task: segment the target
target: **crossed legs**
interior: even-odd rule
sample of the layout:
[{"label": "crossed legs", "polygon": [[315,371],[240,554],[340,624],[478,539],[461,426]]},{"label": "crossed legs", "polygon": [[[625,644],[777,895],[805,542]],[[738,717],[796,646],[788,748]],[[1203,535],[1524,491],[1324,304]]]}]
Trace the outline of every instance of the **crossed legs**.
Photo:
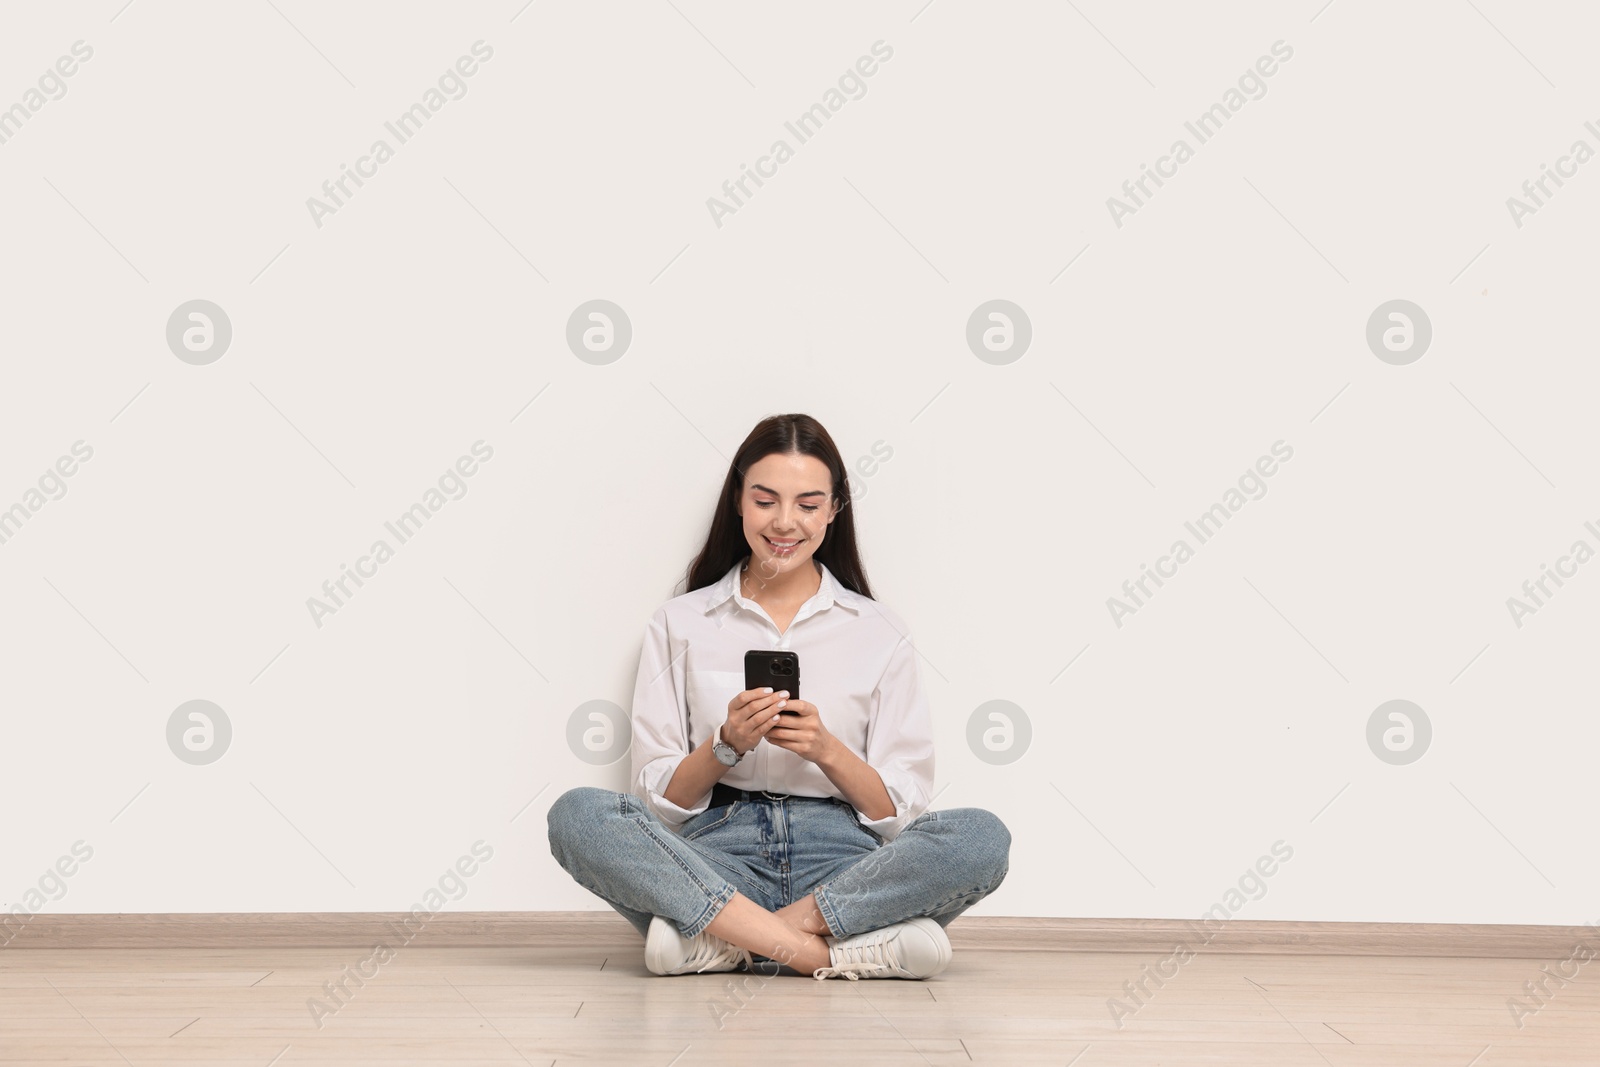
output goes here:
[{"label": "crossed legs", "polygon": [[552,805],[548,817],[551,853],[579,883],[604,899],[645,935],[653,916],[668,916],[683,930],[700,930],[806,975],[831,963],[827,936],[843,931],[848,934],[878,928],[903,916],[924,915],[944,924],[991,892],[1006,874],[1010,833],[994,815],[976,807],[924,813],[895,840],[868,854],[875,862],[847,864],[797,901],[772,912],[734,887],[740,876],[735,866],[669,831],[634,795],[580,785],[569,790]]},{"label": "crossed legs", "polygon": [[811,894],[772,913],[741,893],[735,893],[705,928],[711,934],[758,955],[783,963],[805,976],[830,963],[829,947],[823,936],[830,932]]}]

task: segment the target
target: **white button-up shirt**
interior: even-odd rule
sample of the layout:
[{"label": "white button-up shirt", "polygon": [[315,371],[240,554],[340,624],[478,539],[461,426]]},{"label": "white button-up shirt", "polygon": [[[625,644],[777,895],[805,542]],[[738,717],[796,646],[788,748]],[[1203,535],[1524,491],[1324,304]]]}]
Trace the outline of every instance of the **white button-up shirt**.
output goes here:
[{"label": "white button-up shirt", "polygon": [[[857,810],[859,822],[890,842],[931,803],[934,757],[931,717],[907,626],[881,603],[844,588],[822,563],[820,590],[802,605],[786,631],[780,632],[765,609],[739,592],[741,560],[717,583],[671,599],[653,614],[646,629],[632,707],[632,790],[673,830],[708,807],[710,791],[689,808],[679,807],[663,795],[681,761],[726,721],[730,701],[745,688],[744,659],[747,649],[778,649],[796,652],[800,665],[800,698],[814,704],[827,731],[878,772],[895,807],[894,815],[870,820]],[[847,799],[816,763],[763,739],[719,780],[735,788]]]}]

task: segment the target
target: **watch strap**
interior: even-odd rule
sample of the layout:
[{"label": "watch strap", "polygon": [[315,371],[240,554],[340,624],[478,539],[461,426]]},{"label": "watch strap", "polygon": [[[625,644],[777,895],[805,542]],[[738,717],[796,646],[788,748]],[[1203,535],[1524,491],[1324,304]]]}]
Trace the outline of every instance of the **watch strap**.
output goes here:
[{"label": "watch strap", "polygon": [[733,751],[736,758],[736,763],[742,759],[743,754],[738,752],[733,746],[726,741],[723,736],[723,727],[727,724],[725,722],[719,725],[716,736],[716,743]]}]

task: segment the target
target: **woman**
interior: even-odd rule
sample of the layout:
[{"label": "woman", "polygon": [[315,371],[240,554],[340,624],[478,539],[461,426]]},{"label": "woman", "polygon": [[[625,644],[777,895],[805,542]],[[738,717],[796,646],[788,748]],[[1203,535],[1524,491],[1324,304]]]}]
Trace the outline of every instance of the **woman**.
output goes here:
[{"label": "woman", "polygon": [[[980,807],[929,811],[934,767],[931,718],[919,680],[916,649],[899,617],[872,599],[857,547],[847,473],[830,435],[809,415],[791,414],[766,418],[746,437],[730,466],[705,544],[688,571],[687,590],[656,611],[647,627],[632,709],[632,793],[577,786],[556,799],[548,815],[551,853],[578,882],[607,901],[646,937],[646,966],[655,974],[789,968],[813,976],[929,978],[946,968],[952,953],[943,926],[998,887],[1008,871],[1010,834],[1000,819]],[[786,649],[797,654],[808,700],[768,688],[744,689],[743,656],[749,649]]]}]

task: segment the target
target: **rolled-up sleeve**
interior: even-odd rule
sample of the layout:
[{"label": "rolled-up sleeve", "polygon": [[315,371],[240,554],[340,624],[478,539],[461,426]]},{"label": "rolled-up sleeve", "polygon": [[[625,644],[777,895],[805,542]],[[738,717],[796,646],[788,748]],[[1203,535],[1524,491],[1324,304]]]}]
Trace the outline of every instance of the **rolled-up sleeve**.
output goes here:
[{"label": "rolled-up sleeve", "polygon": [[709,789],[694,808],[683,808],[666,799],[663,793],[689,749],[684,664],[686,647],[674,648],[664,608],[654,614],[646,627],[631,711],[632,740],[630,792],[641,798],[663,823],[675,830],[694,816],[705,811],[710,799]]},{"label": "rolled-up sleeve", "polygon": [[857,820],[889,842],[896,838],[906,825],[927,809],[931,801],[935,764],[931,715],[925,690],[921,683],[916,651],[909,636],[902,632],[886,669],[872,693],[872,708],[868,726],[866,762],[877,771],[895,807],[895,814],[881,819],[867,819],[858,809]]}]

